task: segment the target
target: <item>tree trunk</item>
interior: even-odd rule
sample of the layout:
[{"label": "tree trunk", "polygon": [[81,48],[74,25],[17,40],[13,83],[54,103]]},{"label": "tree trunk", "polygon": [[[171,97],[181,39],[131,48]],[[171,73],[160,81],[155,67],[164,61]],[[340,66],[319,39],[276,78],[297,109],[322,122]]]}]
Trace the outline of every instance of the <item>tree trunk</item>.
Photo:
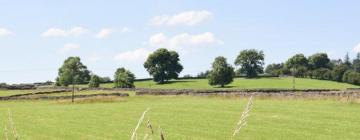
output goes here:
[{"label": "tree trunk", "polygon": [[222,84],[221,87],[224,88],[224,84]]},{"label": "tree trunk", "polygon": [[75,88],[74,77],[72,80],[72,103],[74,103],[74,92]]}]

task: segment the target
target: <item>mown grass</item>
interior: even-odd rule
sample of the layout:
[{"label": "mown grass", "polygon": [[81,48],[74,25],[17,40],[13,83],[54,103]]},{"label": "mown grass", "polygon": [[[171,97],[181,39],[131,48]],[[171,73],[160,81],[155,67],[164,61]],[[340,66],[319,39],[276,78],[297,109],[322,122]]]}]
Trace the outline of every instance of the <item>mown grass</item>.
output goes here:
[{"label": "mown grass", "polygon": [[[254,79],[236,78],[233,83],[229,84],[226,88],[248,89],[269,88],[292,89],[292,78],[286,78],[262,78]],[[173,80],[168,83],[160,85],[152,81],[139,81],[134,83],[137,88],[158,88],[165,89],[169,88],[174,89],[209,89],[220,88],[218,87],[213,87],[209,85],[207,79],[193,79],[189,80]],[[320,80],[301,78],[296,78],[296,89],[338,89],[355,88],[359,88],[359,86],[331,81]],[[114,84],[111,83],[107,84],[103,84],[100,86],[105,87],[112,88]]]},{"label": "mown grass", "polygon": [[[0,102],[0,127],[4,126],[8,107],[12,112],[14,124],[21,139],[33,140],[72,139],[90,139],[94,140],[113,139],[130,139],[133,130],[142,112],[149,107],[151,108],[146,116],[151,118],[152,125],[156,128],[156,133],[158,133],[157,128],[160,124],[166,139],[177,140],[191,139],[198,140],[210,140],[229,139],[240,116],[247,102],[247,99],[215,97],[168,96],[131,96],[120,101],[108,102],[102,102],[80,103],[71,104],[67,102],[51,101],[4,101]],[[253,140],[272,139],[276,140],[281,139],[292,139],[297,140],[308,139],[319,140],[358,139],[360,136],[359,104],[354,104],[342,103],[335,100],[273,99],[261,99],[255,98],[253,106],[248,119],[248,125],[244,128],[236,139],[249,139]],[[144,131],[145,126],[141,126],[139,130],[139,134]],[[0,129],[0,134],[3,134],[3,129]]]}]

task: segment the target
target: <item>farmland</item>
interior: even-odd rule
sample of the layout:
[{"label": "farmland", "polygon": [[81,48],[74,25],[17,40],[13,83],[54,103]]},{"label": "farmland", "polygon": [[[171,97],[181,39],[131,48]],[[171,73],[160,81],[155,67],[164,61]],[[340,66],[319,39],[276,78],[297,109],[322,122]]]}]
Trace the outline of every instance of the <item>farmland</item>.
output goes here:
[{"label": "farmland", "polygon": [[[218,97],[202,97],[180,96],[165,97],[163,96],[132,96],[111,102],[93,102],[79,101],[73,105],[68,102],[54,101],[5,101],[0,103],[0,115],[1,125],[3,126],[7,118],[8,108],[11,110],[14,123],[18,133],[22,139],[129,139],[132,132],[142,112],[149,106],[150,110],[145,119],[151,119],[152,124],[155,128],[156,136],[160,125],[167,139],[173,139],[177,140],[184,139],[210,140],[223,139],[229,139],[247,101],[247,99]],[[291,137],[293,139],[356,139],[360,136],[359,105],[355,104],[344,103],[331,99],[308,100],[298,99],[285,100],[279,99],[255,99],[254,105],[252,110],[248,119],[248,125],[242,130],[240,136],[236,139],[287,139]],[[141,126],[139,132],[144,132],[145,126]],[[3,128],[0,131],[3,135]]]},{"label": "farmland", "polygon": [[[292,78],[288,78],[260,78],[254,79],[236,78],[233,83],[229,84],[226,88],[247,89],[269,88],[290,89],[292,88]],[[207,79],[190,79],[186,80],[173,80],[166,84],[159,85],[152,81],[140,81],[134,83],[137,88],[157,88],[180,89],[213,89],[219,87],[213,87],[209,85]],[[296,88],[299,89],[338,89],[355,88],[359,87],[359,86],[331,81],[319,80],[303,78],[296,78]],[[106,87],[110,88],[114,86],[110,83],[101,85],[102,87]]]}]

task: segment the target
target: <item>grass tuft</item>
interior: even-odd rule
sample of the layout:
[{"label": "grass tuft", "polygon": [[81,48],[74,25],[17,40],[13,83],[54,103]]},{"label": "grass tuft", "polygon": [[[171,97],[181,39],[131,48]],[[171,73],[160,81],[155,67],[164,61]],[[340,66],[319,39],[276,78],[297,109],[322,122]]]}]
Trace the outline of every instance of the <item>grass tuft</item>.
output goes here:
[{"label": "grass tuft", "polygon": [[237,135],[239,134],[241,129],[247,125],[247,119],[248,117],[253,104],[253,94],[249,99],[247,104],[240,118],[240,119],[237,124],[231,138],[232,139]]}]

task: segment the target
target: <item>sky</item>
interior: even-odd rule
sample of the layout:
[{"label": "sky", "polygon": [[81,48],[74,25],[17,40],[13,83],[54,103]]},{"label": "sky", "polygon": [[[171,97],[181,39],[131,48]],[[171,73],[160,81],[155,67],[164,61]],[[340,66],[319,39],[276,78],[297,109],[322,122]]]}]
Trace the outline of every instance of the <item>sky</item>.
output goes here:
[{"label": "sky", "polygon": [[303,0],[299,1],[285,0],[182,0],[133,0],[129,1],[109,0],[29,0],[25,1],[15,0],[0,0],[0,82],[13,83],[39,82],[56,79],[58,69],[68,56],[78,56],[91,72],[98,75],[112,77],[117,68],[124,67],[132,71],[138,79],[150,77],[143,64],[149,54],[159,48],[166,48],[178,52],[184,69],[180,75],[189,74],[193,75],[209,69],[216,56],[226,56],[228,63],[233,64],[234,60],[241,50],[248,49],[255,49],[265,51],[265,64],[284,62],[288,58],[297,53],[302,53],[307,56],[319,52],[325,52],[333,59],[343,58],[347,52],[352,58],[360,49],[360,1],[354,0]]}]

